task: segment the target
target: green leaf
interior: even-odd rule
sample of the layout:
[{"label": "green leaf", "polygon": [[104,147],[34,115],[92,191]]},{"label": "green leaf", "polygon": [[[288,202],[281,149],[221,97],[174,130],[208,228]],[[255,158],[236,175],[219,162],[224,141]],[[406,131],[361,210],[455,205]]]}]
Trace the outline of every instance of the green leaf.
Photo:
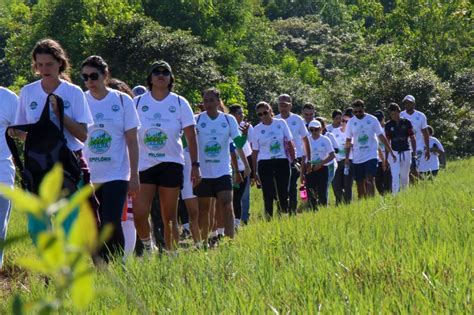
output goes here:
[{"label": "green leaf", "polygon": [[38,239],[38,244],[37,246],[41,257],[46,265],[55,270],[57,270],[64,266],[66,262],[65,243],[65,239],[63,230],[57,230],[53,232],[44,232],[39,234]]},{"label": "green leaf", "polygon": [[17,260],[16,263],[20,266],[33,272],[38,272],[44,274],[49,274],[51,273],[49,267],[41,260],[37,258],[26,257],[22,257]]},{"label": "green leaf", "polygon": [[57,225],[61,225],[64,221],[71,213],[75,209],[77,208],[88,199],[91,194],[92,194],[93,190],[92,186],[88,185],[86,186],[85,186],[75,193],[74,193],[65,207],[59,210],[56,217],[55,216],[55,221]]},{"label": "green leaf", "polygon": [[22,315],[24,314],[24,310],[23,303],[19,295],[16,295],[13,301],[12,308],[12,313],[15,315]]},{"label": "green leaf", "polygon": [[63,169],[61,164],[57,163],[51,170],[43,179],[39,189],[39,194],[44,203],[48,205],[54,203],[59,198],[63,183]]},{"label": "green leaf", "polygon": [[88,260],[83,256],[75,272],[75,276],[73,279],[71,290],[71,294],[74,307],[78,309],[84,309],[90,302],[93,298],[95,294],[94,289],[94,274],[93,270],[89,267]]},{"label": "green leaf", "polygon": [[97,239],[98,235],[96,221],[88,202],[84,201],[80,207],[78,216],[74,223],[72,228],[69,234],[69,245],[74,245],[82,248],[86,248],[89,252],[93,252],[97,246]]},{"label": "green leaf", "polygon": [[13,202],[13,207],[21,211],[29,213],[41,220],[43,219],[42,214],[45,208],[43,203],[41,199],[34,195],[28,192],[24,191],[20,189],[13,189],[5,185],[0,184],[0,194],[2,194],[4,198],[8,199]]}]

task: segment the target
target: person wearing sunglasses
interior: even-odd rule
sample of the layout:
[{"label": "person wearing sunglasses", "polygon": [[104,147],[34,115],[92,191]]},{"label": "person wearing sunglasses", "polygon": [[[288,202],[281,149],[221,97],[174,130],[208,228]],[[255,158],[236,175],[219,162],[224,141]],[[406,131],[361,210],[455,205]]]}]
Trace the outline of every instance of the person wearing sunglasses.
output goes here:
[{"label": "person wearing sunglasses", "polygon": [[377,119],[372,115],[365,113],[365,103],[361,100],[355,100],[352,105],[355,117],[349,120],[346,129],[346,152],[345,165],[350,167],[350,161],[349,156],[351,151],[353,151],[353,158],[355,178],[357,183],[358,195],[360,199],[375,195],[375,184],[374,179],[377,171],[378,155],[378,139],[384,144],[386,149],[393,159],[396,160],[396,158],[392,151],[391,147],[383,133],[381,126]]},{"label": "person wearing sunglasses", "polygon": [[348,122],[353,116],[351,111],[345,111],[341,120],[341,126],[332,130],[331,134],[333,134],[337,145],[336,160],[339,166],[336,170],[332,183],[335,199],[336,206],[341,204],[341,201],[348,205],[352,200],[352,196],[353,174],[354,173],[352,161],[353,157],[351,151],[349,157],[349,166],[345,168],[344,163],[346,153],[345,146],[346,138],[345,136],[346,126]]},{"label": "person wearing sunglasses", "polygon": [[273,202],[276,198],[278,202],[278,209],[284,213],[288,213],[288,191],[290,179],[290,164],[285,151],[285,140],[287,141],[287,145],[293,148],[293,136],[287,124],[284,119],[273,118],[273,113],[269,104],[265,102],[259,102],[256,106],[256,112],[261,122],[255,126],[251,140],[252,146],[252,158],[254,174],[257,184],[261,186],[264,200],[265,216],[268,220],[273,217]]},{"label": "person wearing sunglasses", "polygon": [[[405,189],[409,183],[409,177],[411,158],[416,155],[416,141],[412,123],[407,119],[401,118],[400,115],[401,110],[398,104],[394,103],[389,103],[388,110],[390,117],[390,121],[385,126],[385,134],[394,152],[397,152],[397,161],[392,161],[386,157],[390,164],[392,184],[391,190],[393,195],[395,195],[401,190]],[[409,139],[410,141],[412,150],[410,150]]]},{"label": "person wearing sunglasses", "polygon": [[[0,87],[0,184],[13,188],[15,181],[15,169],[12,156],[6,141],[6,129],[10,126],[14,124],[16,112],[18,107],[18,98],[16,94],[9,90],[3,87]],[[11,202],[0,194],[0,241],[6,240],[7,228],[11,211]],[[0,247],[0,274],[1,274],[3,263],[3,251]],[[11,129],[8,133],[13,135],[13,131]]]},{"label": "person wearing sunglasses", "polygon": [[107,63],[101,56],[90,56],[81,63],[81,76],[87,89],[85,95],[95,123],[88,130],[88,137],[84,151],[91,173],[91,181],[96,189],[95,193],[99,201],[99,214],[101,229],[110,224],[113,228],[112,236],[105,244],[99,253],[106,263],[114,256],[123,254],[125,244],[125,240],[121,222],[124,205],[127,199],[127,193],[133,198],[138,192],[140,187],[138,171],[138,144],[137,131],[140,125],[137,112],[132,99],[128,94],[110,88],[106,85],[110,75]]},{"label": "person wearing sunglasses", "polygon": [[310,134],[311,160],[310,165],[307,170],[306,181],[306,188],[307,186],[309,205],[313,210],[317,210],[319,206],[328,206],[329,172],[328,167],[335,158],[335,154],[333,145],[330,139],[322,134],[323,127],[319,120],[315,120],[308,124],[308,127]]},{"label": "person wearing sunglasses", "polygon": [[183,181],[183,172],[184,158],[181,137],[184,132],[191,159],[191,180],[194,186],[200,181],[200,166],[198,157],[194,115],[187,100],[173,92],[174,78],[170,65],[164,61],[156,61],[150,67],[146,80],[148,92],[134,99],[141,125],[138,133],[139,141],[139,168],[140,190],[133,200],[133,209],[136,229],[146,251],[151,252],[156,249],[150,234],[150,225],[148,220],[153,199],[158,192],[164,228],[165,244],[166,249],[170,251],[176,248],[179,238],[177,215],[178,200]]},{"label": "person wearing sunglasses", "polygon": [[303,119],[298,115],[291,112],[292,108],[292,100],[289,94],[283,94],[278,97],[278,108],[280,113],[275,118],[280,119],[284,119],[288,126],[293,137],[294,144],[296,151],[296,159],[291,164],[291,173],[289,191],[289,208],[290,214],[296,214],[297,206],[297,190],[298,186],[297,181],[301,174],[301,182],[304,183],[304,176],[305,172],[304,168],[306,163],[306,158],[309,154],[310,148],[308,138],[308,132]]}]

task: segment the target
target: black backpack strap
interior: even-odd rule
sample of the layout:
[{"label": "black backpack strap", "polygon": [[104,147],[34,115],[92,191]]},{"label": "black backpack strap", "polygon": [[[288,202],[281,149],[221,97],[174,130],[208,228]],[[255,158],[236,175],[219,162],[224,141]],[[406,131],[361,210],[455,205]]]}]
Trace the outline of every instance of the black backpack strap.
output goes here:
[{"label": "black backpack strap", "polygon": [[61,133],[64,133],[64,102],[62,98],[55,94],[51,93],[47,96],[44,108],[40,118],[40,121],[44,123],[50,120],[49,101],[50,96],[52,96],[56,98],[57,106],[58,106],[59,120],[59,126]]},{"label": "black backpack strap", "polygon": [[139,97],[136,104],[136,108],[138,109],[138,106],[142,97],[143,96],[139,96]]},{"label": "black backpack strap", "polygon": [[196,124],[197,126],[201,117],[202,113],[198,114],[196,122]]},{"label": "black backpack strap", "polygon": [[122,109],[124,109],[123,96],[120,92],[119,94],[121,103]]}]

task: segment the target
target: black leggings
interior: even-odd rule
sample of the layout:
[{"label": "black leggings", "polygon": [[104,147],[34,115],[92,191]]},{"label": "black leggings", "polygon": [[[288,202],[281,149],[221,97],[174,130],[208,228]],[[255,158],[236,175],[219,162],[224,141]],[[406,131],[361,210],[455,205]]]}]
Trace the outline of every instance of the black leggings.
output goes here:
[{"label": "black leggings", "polygon": [[319,205],[327,206],[328,202],[327,198],[328,194],[328,190],[329,184],[328,179],[329,173],[327,165],[323,167],[317,171],[314,171],[306,175],[306,185],[308,197],[309,205],[313,210],[317,210]]},{"label": "black leggings", "polygon": [[288,212],[288,195],[290,176],[290,167],[288,159],[272,159],[270,160],[260,160],[258,163],[258,173],[261,183],[264,200],[265,214],[268,220],[273,216],[273,202],[277,197],[280,212]]},{"label": "black leggings", "polygon": [[239,188],[235,189],[234,187],[233,192],[233,205],[235,218],[240,220],[242,215],[242,200],[243,194],[246,188],[247,183],[249,179],[249,177],[244,177],[244,173],[240,172],[241,175],[243,179],[243,182],[239,183]]},{"label": "black leggings", "polygon": [[122,255],[125,241],[121,222],[122,215],[127,196],[128,186],[128,181],[117,180],[103,183],[95,193],[99,203],[98,212],[101,224],[101,231],[106,224],[111,224],[113,228],[112,234],[109,240],[105,242],[105,246],[103,246],[100,252],[101,257],[107,262],[115,255]]},{"label": "black leggings", "polygon": [[381,161],[379,162],[377,167],[377,171],[375,179],[375,184],[378,192],[382,195],[393,192],[392,191],[392,177],[389,165],[387,165],[387,168],[384,172]]},{"label": "black leggings", "polygon": [[[297,163],[292,163],[291,166],[291,172],[289,188],[289,209],[290,213],[295,214],[297,209],[297,201],[298,181],[299,176],[300,178],[300,173],[298,170],[295,165]],[[302,158],[298,158],[295,162],[301,163]]]},{"label": "black leggings", "polygon": [[346,204],[350,203],[352,199],[352,188],[353,182],[354,168],[352,162],[350,163],[349,174],[344,176],[344,168],[345,170],[344,160],[341,161],[338,161],[339,165],[336,170],[334,178],[332,182],[332,185],[335,197],[336,205],[339,205],[342,201]]}]

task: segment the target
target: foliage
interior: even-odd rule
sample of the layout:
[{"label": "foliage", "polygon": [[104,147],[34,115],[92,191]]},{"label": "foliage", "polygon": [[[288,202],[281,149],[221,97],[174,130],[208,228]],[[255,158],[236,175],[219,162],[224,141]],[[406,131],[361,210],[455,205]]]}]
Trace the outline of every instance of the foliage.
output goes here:
[{"label": "foliage", "polygon": [[[18,297],[14,301],[15,314],[21,314],[28,313],[49,314],[57,311],[61,312],[66,308],[73,307],[79,310],[84,308],[91,302],[95,295],[94,286],[95,275],[89,261],[90,254],[94,252],[99,244],[95,220],[87,200],[93,189],[88,185],[76,193],[68,200],[64,199],[62,190],[63,178],[63,169],[58,163],[45,177],[40,187],[38,197],[27,192],[0,185],[0,193],[6,198],[11,200],[16,210],[29,214],[39,221],[47,228],[43,231],[38,233],[36,243],[37,257],[20,258],[17,262],[18,265],[30,271],[42,274],[47,277],[50,286],[54,288],[54,295],[43,295],[38,301],[26,303]],[[76,210],[78,213],[70,231],[66,232],[63,226],[64,221]],[[8,247],[12,245],[8,240],[2,247]],[[21,236],[13,239],[20,240]]]}]

